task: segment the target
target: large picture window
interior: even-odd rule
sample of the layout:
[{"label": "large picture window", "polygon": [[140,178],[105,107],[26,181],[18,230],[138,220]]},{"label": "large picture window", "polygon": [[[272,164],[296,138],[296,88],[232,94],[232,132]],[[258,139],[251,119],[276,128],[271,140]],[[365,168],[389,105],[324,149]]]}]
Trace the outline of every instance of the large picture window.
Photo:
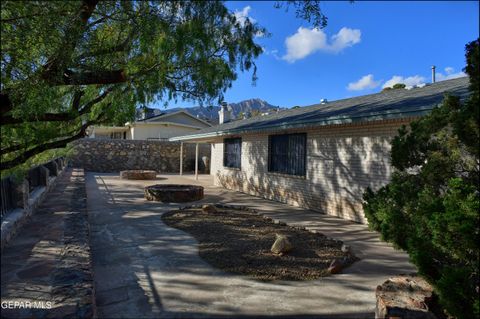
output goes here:
[{"label": "large picture window", "polygon": [[269,136],[269,152],[268,171],[273,172],[293,175],[302,176],[306,175],[306,133],[300,133],[298,134],[293,134],[273,135]]},{"label": "large picture window", "polygon": [[227,138],[229,139],[224,139],[224,158],[223,162],[225,167],[233,168],[237,168],[240,169],[241,167],[241,151],[242,139],[240,138]]}]

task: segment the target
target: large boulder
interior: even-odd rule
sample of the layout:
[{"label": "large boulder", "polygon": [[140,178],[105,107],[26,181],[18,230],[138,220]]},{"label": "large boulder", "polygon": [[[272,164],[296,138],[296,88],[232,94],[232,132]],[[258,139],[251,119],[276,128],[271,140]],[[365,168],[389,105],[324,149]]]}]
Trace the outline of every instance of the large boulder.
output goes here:
[{"label": "large boulder", "polygon": [[425,280],[417,276],[399,275],[401,276],[392,277],[376,288],[376,308],[375,312],[376,318],[391,318],[395,317],[413,319],[435,319],[436,317],[433,313],[429,311],[429,305],[432,300],[433,289]]},{"label": "large boulder", "polygon": [[293,249],[293,246],[286,235],[276,234],[276,239],[271,248],[271,252],[281,255],[285,254],[289,252]]}]

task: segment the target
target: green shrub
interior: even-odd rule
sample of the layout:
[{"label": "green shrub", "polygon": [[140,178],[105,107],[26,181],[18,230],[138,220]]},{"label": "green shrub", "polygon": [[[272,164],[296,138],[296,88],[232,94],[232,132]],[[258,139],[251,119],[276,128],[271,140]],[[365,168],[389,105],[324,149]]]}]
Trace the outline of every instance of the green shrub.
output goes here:
[{"label": "green shrub", "polygon": [[43,152],[32,157],[23,163],[21,163],[13,168],[1,171],[0,178],[4,178],[9,176],[16,181],[20,181],[26,177],[28,170],[35,166],[43,164],[48,162],[59,157],[64,157],[68,158],[72,155],[73,149],[72,145],[68,145],[64,148],[60,149],[51,149]]},{"label": "green shrub", "polygon": [[466,45],[467,66],[465,70],[470,77],[471,95],[468,100],[462,103],[457,97],[446,96],[442,104],[428,115],[411,123],[408,128],[402,127],[392,142],[391,158],[395,171],[389,184],[375,192],[369,189],[364,194],[364,210],[370,227],[380,232],[383,239],[408,252],[411,260],[418,268],[420,274],[430,282],[439,296],[440,302],[448,313],[458,318],[478,318],[480,314],[479,293],[479,225],[480,220],[479,159],[479,39]]}]

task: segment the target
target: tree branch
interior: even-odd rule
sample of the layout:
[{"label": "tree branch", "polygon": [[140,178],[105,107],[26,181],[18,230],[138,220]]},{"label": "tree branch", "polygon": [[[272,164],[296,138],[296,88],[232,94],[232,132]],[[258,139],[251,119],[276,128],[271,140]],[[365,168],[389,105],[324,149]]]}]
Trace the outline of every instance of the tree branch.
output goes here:
[{"label": "tree branch", "polygon": [[94,105],[102,101],[107,95],[113,91],[113,87],[109,87],[111,88],[106,89],[103,93],[84,105],[80,110],[78,115],[82,115],[88,113]]},{"label": "tree branch", "polygon": [[75,111],[79,111],[78,110],[80,106],[81,97],[84,95],[84,91],[78,90],[77,89],[74,93],[74,95],[72,101],[72,105],[71,109]]},{"label": "tree branch", "polygon": [[21,150],[22,149],[26,149],[28,145],[35,142],[33,141],[29,141],[29,143],[20,144],[16,144],[5,148],[1,149],[1,153],[4,154],[10,153]]},{"label": "tree branch", "polygon": [[46,64],[44,65],[40,74],[40,77],[45,80],[50,81],[56,78],[61,78],[65,69],[71,61],[74,51],[79,39],[85,31],[87,27],[87,23],[99,1],[100,0],[83,0],[78,12],[77,16],[72,19],[65,29],[63,33],[65,36],[60,47],[56,53],[48,59]]},{"label": "tree branch", "polygon": [[39,122],[62,121],[69,121],[75,119],[78,115],[71,113],[44,113],[37,117],[27,118],[15,118],[10,115],[4,116],[1,117],[1,125],[19,124],[23,123],[34,122]]},{"label": "tree branch", "polygon": [[94,57],[112,53],[117,52],[121,52],[126,51],[129,47],[130,36],[129,36],[121,43],[108,48],[101,49],[96,51],[82,53],[75,58],[79,60],[89,57]]},{"label": "tree branch", "polygon": [[64,72],[63,76],[59,82],[54,80],[50,82],[53,85],[77,85],[106,84],[110,84],[123,83],[127,81],[127,78],[124,70],[115,70],[93,71],[75,72],[68,70]]},{"label": "tree branch", "polygon": [[13,159],[8,161],[2,161],[0,165],[0,170],[3,170],[11,168],[19,164],[24,162],[31,157],[49,149],[60,148],[65,147],[69,143],[80,138],[84,137],[86,132],[87,127],[93,124],[92,122],[88,122],[83,125],[78,133],[70,137],[40,145],[37,146],[25,152]]},{"label": "tree branch", "polygon": [[[35,17],[40,17],[44,16],[44,13],[36,13],[32,14],[21,16],[14,17],[2,19],[0,19],[0,23],[13,23],[19,20],[28,19]],[[64,15],[68,14],[68,11],[60,11],[56,12],[57,15],[61,15],[66,16]]]},{"label": "tree branch", "polygon": [[95,120],[88,121],[81,126],[79,132],[74,135],[67,138],[62,139],[50,142],[36,146],[24,152],[20,155],[11,160],[7,161],[2,161],[0,164],[0,170],[9,169],[16,166],[20,163],[23,163],[27,160],[33,156],[50,149],[60,148],[64,147],[68,144],[78,139],[82,138],[86,136],[86,129],[90,126],[94,124],[101,123],[101,119],[104,114],[105,113],[101,113]]},{"label": "tree branch", "polygon": [[94,105],[102,101],[109,93],[113,91],[113,87],[106,90],[101,94],[92,100],[85,104],[80,109],[79,105],[80,99],[84,92],[78,91],[81,93],[76,93],[73,100],[72,105],[72,109],[78,112],[64,113],[45,113],[35,117],[23,118],[15,118],[10,115],[2,116],[0,117],[1,121],[1,125],[16,124],[26,123],[31,122],[50,122],[67,121],[71,121],[77,118],[82,115],[89,113]]}]

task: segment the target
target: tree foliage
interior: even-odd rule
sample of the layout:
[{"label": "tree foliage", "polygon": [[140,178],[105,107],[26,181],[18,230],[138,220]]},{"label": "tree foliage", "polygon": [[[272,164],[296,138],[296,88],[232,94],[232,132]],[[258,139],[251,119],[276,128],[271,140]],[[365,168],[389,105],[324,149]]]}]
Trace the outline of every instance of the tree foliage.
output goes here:
[{"label": "tree foliage", "polygon": [[[266,30],[248,19],[238,19],[219,1],[138,1],[120,0],[112,1],[88,0],[66,1],[17,1],[1,1],[1,87],[0,98],[2,170],[13,167],[48,149],[63,147],[73,140],[83,137],[88,126],[95,124],[122,124],[133,118],[136,105],[159,101],[167,102],[176,99],[195,100],[201,104],[219,100],[237,77],[237,73],[254,69],[252,79],[256,78],[255,60],[263,50],[254,40],[257,34],[266,34]],[[317,1],[289,1],[297,10],[297,15],[317,23],[321,23],[323,15]]]},{"label": "tree foliage", "polygon": [[393,85],[392,88],[395,89],[402,89],[406,87],[406,85],[402,83],[397,83]]},{"label": "tree foliage", "polygon": [[381,90],[383,91],[388,91],[394,89],[403,89],[407,86],[403,83],[397,83],[395,84],[391,87],[386,87]]},{"label": "tree foliage", "polygon": [[364,209],[370,226],[379,231],[384,239],[407,251],[412,261],[419,268],[419,273],[432,283],[440,298],[440,301],[450,314],[460,318],[474,318],[479,316],[479,216],[480,204],[479,181],[479,63],[479,39],[466,45],[467,72],[470,78],[470,85],[471,94],[468,100],[461,102],[458,97],[446,96],[442,104],[428,115],[411,123],[409,128],[403,127],[393,141],[391,154],[392,164],[396,169],[389,184],[375,192],[366,190]]}]

